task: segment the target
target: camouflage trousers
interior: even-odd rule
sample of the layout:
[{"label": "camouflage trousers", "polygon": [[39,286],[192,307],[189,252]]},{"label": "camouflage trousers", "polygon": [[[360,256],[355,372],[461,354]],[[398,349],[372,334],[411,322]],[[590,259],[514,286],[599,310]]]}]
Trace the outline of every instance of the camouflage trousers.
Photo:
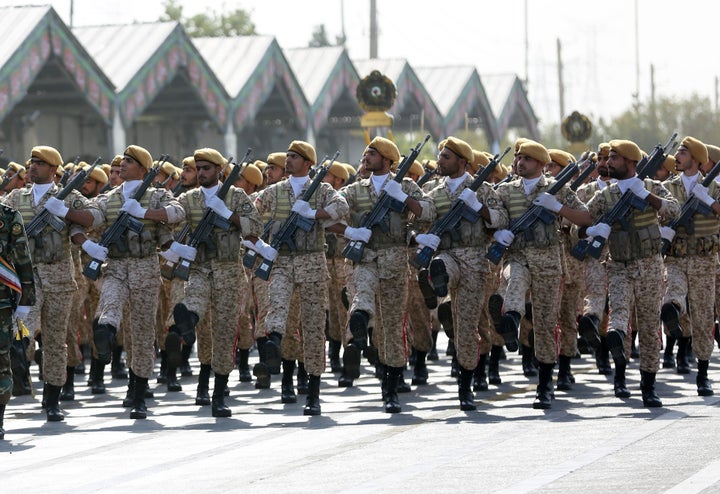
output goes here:
[{"label": "camouflage trousers", "polygon": [[[660,342],[659,338],[660,310],[664,293],[663,274],[663,262],[661,256],[657,254],[648,258],[625,262],[607,261],[609,305],[610,310],[608,327],[626,333],[630,325],[638,331],[638,344],[640,356],[640,370],[655,373],[659,367],[659,354]],[[634,321],[630,321],[633,307],[635,311]]]},{"label": "camouflage trousers", "polygon": [[481,308],[482,309],[478,325],[478,330],[480,338],[479,352],[481,356],[487,354],[491,351],[492,346],[502,346],[504,342],[503,338],[495,331],[494,324],[489,314],[488,305],[489,297],[493,294],[498,292],[500,281],[501,267],[496,266],[488,261],[489,274],[486,277],[486,283],[484,291],[484,297]]},{"label": "camouflage trousers", "polygon": [[689,317],[691,323],[689,329],[683,325],[683,336],[692,336],[692,343],[693,351],[699,360],[709,360],[714,348],[713,330],[714,326],[714,307],[708,302],[715,299],[715,256],[690,256],[683,257],[665,257],[665,265],[667,286],[663,303],[673,302],[681,308],[681,312]]},{"label": "camouflage trousers", "polygon": [[239,310],[236,332],[236,340],[235,347],[246,350],[251,348],[255,341],[254,334],[254,330],[250,314],[254,314],[254,301],[252,296],[251,273],[247,268],[243,268],[245,280],[241,283],[239,296],[240,302],[240,312]]},{"label": "camouflage trousers", "polygon": [[172,300],[173,294],[173,286],[179,282],[182,286],[184,282],[178,279],[168,280],[162,276],[158,298],[158,305],[155,323],[155,336],[158,346],[161,350],[165,350],[165,340],[169,326],[168,322],[172,317],[172,309],[175,305]]},{"label": "camouflage trousers", "polygon": [[125,316],[128,320],[130,337],[125,340],[130,342],[128,356],[129,366],[136,375],[142,378],[149,378],[153,370],[154,356],[155,326],[159,291],[161,282],[157,255],[142,258],[109,259],[104,273],[97,315],[100,324],[108,324],[116,328],[120,327],[126,302],[130,305]]},{"label": "camouflage trousers", "polygon": [[327,265],[330,278],[328,289],[329,302],[328,311],[329,323],[328,328],[329,337],[334,340],[339,341],[343,341],[347,319],[347,310],[343,304],[342,299],[342,291],[345,286],[345,271],[343,258],[330,257],[327,261]]},{"label": "camouflage trousers", "polygon": [[0,405],[6,405],[9,401],[12,393],[13,383],[10,350],[12,345],[13,333],[13,312],[11,308],[0,309]]},{"label": "camouflage trousers", "polygon": [[419,351],[427,353],[432,349],[432,320],[431,311],[427,307],[417,281],[416,270],[409,268],[408,315],[410,324],[408,326],[408,339],[412,347]]},{"label": "camouflage trousers", "polygon": [[299,311],[301,326],[303,357],[307,372],[312,375],[320,376],[325,369],[325,322],[328,299],[327,283],[329,278],[324,252],[318,252],[291,256],[280,256],[276,259],[269,282],[268,297],[269,307],[265,323],[265,330],[269,333],[273,331],[285,336],[293,293],[297,291],[299,295]]},{"label": "camouflage trousers", "polygon": [[[299,292],[294,292],[291,299],[288,311],[287,321],[284,326],[291,329],[286,332],[285,336],[281,341],[281,355],[283,359],[303,361],[302,340],[300,322],[300,311],[299,306],[300,296]],[[265,322],[269,308],[269,303],[268,292],[270,283],[253,276],[252,283],[255,305],[255,330],[254,334],[256,339],[267,336]]]},{"label": "camouflage trousers", "polygon": [[561,301],[559,307],[558,321],[560,330],[559,339],[559,353],[565,356],[574,357],[578,351],[577,344],[578,333],[577,322],[577,318],[582,312],[583,295],[585,290],[584,273],[584,263],[572,257],[569,253],[564,252],[564,262],[565,270],[562,288]]}]

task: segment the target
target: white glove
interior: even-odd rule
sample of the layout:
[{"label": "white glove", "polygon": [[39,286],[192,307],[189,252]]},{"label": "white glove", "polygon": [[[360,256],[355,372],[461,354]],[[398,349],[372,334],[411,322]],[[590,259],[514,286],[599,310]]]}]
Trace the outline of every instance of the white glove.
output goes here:
[{"label": "white glove", "polygon": [[601,237],[605,239],[609,237],[611,230],[611,226],[605,223],[598,223],[595,225],[589,226],[586,230],[586,234],[588,238]]},{"label": "white glove", "polygon": [[225,219],[229,219],[232,215],[232,211],[225,205],[224,201],[215,195],[205,196],[205,202],[207,207],[211,208],[217,214]]},{"label": "white glove", "polygon": [[460,193],[459,197],[465,204],[476,212],[478,212],[482,209],[483,205],[477,198],[477,193],[467,188]]},{"label": "white glove", "polygon": [[68,212],[69,212],[69,208],[60,200],[55,197],[49,197],[45,204],[45,209],[52,214],[60,218],[65,218]]},{"label": "white glove", "polygon": [[121,207],[121,211],[125,211],[132,216],[140,219],[144,219],[146,212],[147,214],[147,209],[142,207],[138,201],[134,199],[129,199],[124,202],[123,206]]},{"label": "white glove", "polygon": [[696,197],[707,206],[711,207],[716,200],[709,195],[708,188],[700,184],[696,184],[692,190],[692,195]]},{"label": "white glove", "polygon": [[676,233],[675,230],[667,226],[660,226],[660,229],[661,237],[669,242],[672,242]]},{"label": "white glove", "polygon": [[502,229],[497,231],[493,234],[493,238],[499,243],[508,248],[512,243],[514,239],[515,235],[509,230],[505,229]]},{"label": "white glove", "polygon": [[169,249],[171,251],[175,253],[182,258],[190,261],[194,261],[197,253],[197,249],[188,245],[182,244],[174,240]]},{"label": "white glove", "polygon": [[23,320],[27,318],[28,315],[30,310],[30,306],[20,305],[18,306],[17,306],[14,312],[14,317],[17,319]]},{"label": "white glove", "polygon": [[350,240],[355,241],[361,241],[367,244],[371,238],[372,232],[369,228],[355,228],[347,226],[343,235]]},{"label": "white glove", "polygon": [[399,201],[404,203],[408,196],[405,192],[403,192],[401,184],[394,180],[388,180],[383,189],[389,196]]},{"label": "white glove", "polygon": [[257,252],[257,248],[255,245],[255,244],[248,240],[244,240],[240,243],[248,249],[253,251]]},{"label": "white glove", "polygon": [[428,247],[433,250],[437,250],[439,246],[441,241],[440,237],[434,234],[418,234],[415,236],[415,240],[421,247]]},{"label": "white glove", "polygon": [[84,241],[81,247],[84,251],[94,259],[101,261],[105,261],[107,257],[108,251],[107,247],[104,247],[93,241],[88,239]]},{"label": "white glove", "polygon": [[534,206],[535,204],[555,213],[559,212],[563,205],[559,202],[555,196],[546,192],[542,192],[533,202]]},{"label": "white glove", "polygon": [[312,219],[316,218],[317,211],[310,206],[309,202],[302,200],[297,200],[293,205],[291,210],[296,213],[305,218]]},{"label": "white glove", "polygon": [[175,252],[169,249],[168,250],[161,252],[160,255],[162,257],[168,261],[172,263],[178,263],[180,259],[180,256]]},{"label": "white glove", "polygon": [[265,259],[272,261],[276,259],[278,255],[278,251],[268,244],[259,238],[255,244],[256,251]]},{"label": "white glove", "polygon": [[645,187],[644,181],[638,177],[634,177],[633,179],[630,179],[628,183],[629,185],[628,189],[632,191],[633,194],[641,199],[645,199],[650,193]]}]

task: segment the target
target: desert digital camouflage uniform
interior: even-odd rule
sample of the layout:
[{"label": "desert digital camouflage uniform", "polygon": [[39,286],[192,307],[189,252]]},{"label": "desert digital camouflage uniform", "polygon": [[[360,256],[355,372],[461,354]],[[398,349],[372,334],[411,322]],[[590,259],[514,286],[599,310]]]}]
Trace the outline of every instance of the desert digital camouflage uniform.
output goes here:
[{"label": "desert digital camouflage uniform", "polygon": [[[606,264],[608,277],[609,315],[608,328],[627,334],[631,321],[632,311],[635,310],[634,325],[639,333],[640,370],[655,374],[659,367],[659,339],[658,335],[660,308],[664,292],[663,279],[663,261],[661,255],[661,241],[657,216],[668,222],[678,215],[680,206],[667,189],[658,181],[645,179],[645,188],[662,200],[662,207],[656,212],[650,208],[644,213],[639,213],[632,208],[629,221],[631,225],[641,215],[655,215],[655,225],[651,224],[647,229],[652,237],[640,244],[635,235],[624,234],[620,223],[613,225],[608,242],[610,257]],[[611,209],[622,194],[617,184],[611,184],[593,197],[588,203],[588,208],[594,219]],[[622,244],[618,242],[624,236],[630,240]],[[621,250],[622,245],[628,246]]]},{"label": "desert digital camouflage uniform", "polygon": [[577,340],[578,336],[577,321],[578,316],[582,314],[583,302],[585,291],[585,263],[576,259],[571,254],[572,247],[578,242],[577,231],[567,220],[563,220],[561,229],[563,280],[562,292],[559,309],[558,324],[560,329],[559,340],[559,355],[567,357],[573,357],[578,353]]},{"label": "desert digital camouflage uniform", "polygon": [[[404,317],[407,310],[408,292],[407,233],[409,221],[409,211],[407,207],[402,214],[390,210],[385,218],[389,224],[389,232],[385,235],[378,226],[373,228],[373,234],[365,248],[362,260],[354,265],[352,282],[355,291],[349,313],[360,310],[375,318],[373,337],[377,339],[380,362],[395,369],[405,367],[407,356],[404,329]],[[372,178],[359,180],[341,189],[350,209],[351,226],[360,226],[362,215],[371,211],[379,197],[375,190]],[[402,191],[422,204],[422,214],[416,221],[428,223],[433,221],[436,215],[434,205],[427,195],[411,179],[405,178],[402,182]],[[386,178],[386,182],[393,179],[396,174],[389,172]]]},{"label": "desert digital camouflage uniform", "polygon": [[[309,201],[312,208],[326,210],[331,216],[330,220],[315,221],[309,233],[298,229],[295,236],[297,251],[291,251],[287,245],[280,246],[278,258],[274,261],[268,288],[269,307],[265,323],[265,331],[285,335],[293,292],[300,291],[300,313],[304,362],[308,373],[319,377],[325,369],[325,313],[328,302],[327,283],[329,277],[325,254],[324,226],[335,223],[347,214],[347,203],[328,183],[321,183]],[[261,215],[269,214],[272,219],[271,238],[276,234],[289,215],[296,198],[289,181],[281,181],[266,188],[256,202]],[[299,198],[311,183],[309,179],[300,191]]]},{"label": "desert digital camouflage uniform", "polygon": [[[561,246],[558,234],[558,222],[548,225],[538,220],[532,228],[532,239],[527,239],[523,233],[518,234],[506,252],[503,267],[503,276],[507,281],[507,288],[504,294],[504,312],[514,311],[521,315],[525,315],[526,293],[530,290],[532,305],[532,326],[534,330],[535,355],[538,361],[545,364],[554,364],[556,359],[556,345],[555,336],[561,292],[561,275],[562,269]],[[538,196],[549,189],[555,183],[554,179],[541,175],[536,185],[529,195],[525,194],[523,181],[519,179],[500,185],[497,191],[503,206],[508,210],[510,222],[520,217]],[[571,209],[586,210],[585,206],[567,185],[561,189],[555,196],[558,201]]]},{"label": "desert digital camouflage uniform", "polygon": [[[431,350],[433,345],[432,332],[432,316],[431,311],[424,302],[424,298],[418,284],[414,270],[409,270],[408,295],[408,318],[410,323],[408,327],[408,340],[412,348],[417,351],[427,353]],[[416,248],[410,248],[408,254],[411,256],[415,255]]]},{"label": "desert digital camouflage uniform", "polygon": [[[168,216],[167,225],[143,219],[144,227],[139,235],[129,231],[125,233],[128,249],[123,253],[116,245],[110,246],[96,315],[99,324],[106,324],[118,329],[124,315],[129,321],[129,333],[126,337],[124,345],[128,354],[129,367],[137,377],[147,379],[153,370],[155,331],[158,299],[161,282],[159,259],[157,253],[159,247],[172,241],[170,226],[185,219],[182,208],[170,191],[149,187],[139,202],[144,208],[153,209],[165,208]],[[128,182],[95,198],[94,202],[103,214],[105,226],[110,227],[116,220],[125,201],[123,191]],[[125,303],[129,301],[129,309],[124,313]]]},{"label": "desert digital camouflage uniform", "polygon": [[345,274],[344,259],[342,252],[346,244],[343,237],[330,233],[326,233],[326,242],[328,249],[326,253],[327,259],[327,265],[330,276],[329,287],[329,337],[335,341],[344,342],[345,330],[347,322],[347,310],[343,304],[342,299],[342,290],[345,285]]},{"label": "desert digital camouflage uniform", "polygon": [[[72,295],[72,309],[70,315],[66,334],[67,356],[67,368],[73,368],[81,363],[83,359],[79,345],[82,337],[81,333],[87,333],[88,324],[86,322],[83,308],[89,292],[90,281],[85,276],[76,276],[77,289]],[[74,267],[76,273],[81,273],[83,268],[81,256],[82,249],[72,244],[71,248]]]},{"label": "desert digital camouflage uniform", "polygon": [[[47,226],[38,238],[28,238],[35,276],[36,304],[31,308],[25,323],[31,332],[41,331],[43,338],[43,375],[45,382],[54,386],[61,386],[65,383],[67,372],[67,348],[66,344],[68,325],[73,308],[73,293],[77,290],[77,286],[71,248],[69,223],[59,233]],[[14,190],[2,199],[4,204],[18,211],[22,216],[25,224],[31,221],[36,214],[43,210],[48,198],[56,196],[62,190],[53,183],[37,204],[33,204],[33,186]],[[73,191],[64,199],[64,204],[75,209],[87,209],[92,211],[96,226],[100,221],[100,216],[90,201],[77,191]]]}]

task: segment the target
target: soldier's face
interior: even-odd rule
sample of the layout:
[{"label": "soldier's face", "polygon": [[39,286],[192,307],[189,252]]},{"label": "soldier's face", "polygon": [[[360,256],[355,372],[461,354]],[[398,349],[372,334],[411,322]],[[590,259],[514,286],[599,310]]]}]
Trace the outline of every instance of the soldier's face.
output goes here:
[{"label": "soldier's face", "polygon": [[124,155],[120,163],[120,177],[125,181],[138,180],[142,180],[146,173],[145,168],[132,157],[128,155]]},{"label": "soldier's face", "polygon": [[85,183],[81,189],[81,193],[88,198],[92,198],[98,195],[99,192],[103,185],[99,182],[91,178],[88,178]]},{"label": "soldier's face", "polygon": [[220,168],[216,165],[207,161],[196,160],[196,171],[198,184],[203,187],[213,187],[218,183]]},{"label": "soldier's face", "polygon": [[[362,162],[366,170],[369,172],[384,174],[388,172],[390,168],[390,162],[383,157],[378,151],[373,148],[367,147],[363,153]],[[385,167],[385,161],[389,162]]]},{"label": "soldier's face", "polygon": [[288,175],[300,177],[305,176],[309,173],[310,166],[310,162],[308,161],[302,156],[292,151],[288,151],[286,154],[286,160],[285,162],[286,166],[285,170]]},{"label": "soldier's face", "polygon": [[437,159],[437,164],[440,176],[447,176],[453,178],[457,178],[463,174],[465,170],[465,164],[461,163],[461,159],[454,153],[446,148],[444,148],[438,152]]},{"label": "soldier's face", "polygon": [[50,165],[46,162],[37,158],[32,158],[27,174],[28,177],[32,182],[40,184],[46,184],[51,182],[55,174],[56,167]]},{"label": "soldier's face", "polygon": [[265,173],[267,180],[268,186],[278,182],[283,178],[285,171],[282,167],[271,164],[267,164],[269,165],[265,169]]},{"label": "soldier's face", "polygon": [[198,183],[197,180],[197,174],[196,170],[189,166],[185,165],[180,175],[180,181],[184,187],[196,187]]},{"label": "soldier's face", "polygon": [[109,178],[111,186],[114,187],[121,184],[123,180],[120,175],[120,165],[116,165],[111,167],[110,177]]},{"label": "soldier's face", "polygon": [[598,174],[602,177],[606,177],[609,175],[608,164],[608,156],[598,155],[597,170]]},{"label": "soldier's face", "polygon": [[613,150],[611,150],[609,154],[608,162],[609,176],[613,178],[620,179],[630,178],[634,174],[634,170],[630,174],[630,170],[627,159],[623,157]]},{"label": "soldier's face", "polygon": [[684,146],[680,146],[676,152],[674,156],[676,161],[676,169],[679,171],[695,171],[697,168],[696,163],[693,159],[691,154],[688,148]]},{"label": "soldier's face", "polygon": [[530,179],[539,177],[543,171],[544,165],[537,160],[525,154],[519,154],[516,169],[519,176]]},{"label": "soldier's face", "polygon": [[553,161],[551,163],[547,164],[544,168],[546,173],[548,173],[552,176],[555,177],[562,171],[563,167],[559,164]]}]

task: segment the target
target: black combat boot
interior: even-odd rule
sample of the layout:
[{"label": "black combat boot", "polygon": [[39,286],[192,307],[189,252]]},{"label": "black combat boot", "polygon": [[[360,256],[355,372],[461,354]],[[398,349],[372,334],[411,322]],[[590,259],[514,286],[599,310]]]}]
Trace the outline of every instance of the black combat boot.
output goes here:
[{"label": "black combat boot", "polygon": [[303,362],[298,361],[297,370],[298,368],[297,377],[297,390],[298,394],[306,395],[309,391],[309,377]]},{"label": "black combat boot", "polygon": [[122,358],[123,346],[116,344],[113,349],[112,361],[111,366],[111,375],[113,379],[128,379],[127,366]]},{"label": "black combat boot", "polygon": [[320,388],[320,376],[313,375],[309,375],[308,392],[305,406],[303,410],[303,415],[316,416],[321,414],[321,407],[319,398]]},{"label": "black combat boot", "polygon": [[178,369],[182,377],[189,377],[193,375],[192,369],[189,361],[192,351],[192,345],[183,345],[181,353],[182,357],[181,363]]},{"label": "black combat boot", "polygon": [[160,350],[160,367],[156,382],[159,384],[163,384],[167,383],[167,355],[166,350]]},{"label": "black combat boot", "polygon": [[224,392],[227,385],[229,375],[225,374],[223,375],[215,373],[214,386],[212,398],[212,417],[231,417],[232,413],[230,408],[226,406],[224,399],[226,394]]},{"label": "black combat boot", "polygon": [[671,368],[675,368],[674,349],[675,344],[677,339],[669,335],[666,335],[666,343],[664,348],[663,357],[662,367],[665,369]]},{"label": "black combat boot", "polygon": [[613,329],[610,329],[606,336],[606,342],[608,346],[608,349],[613,358],[615,365],[621,364],[626,365],[627,363],[627,359],[625,355],[623,341],[625,337],[625,333],[621,331]]},{"label": "black combat boot", "polygon": [[466,369],[461,366],[460,369],[460,374],[458,382],[458,393],[460,404],[460,409],[463,411],[472,411],[478,409],[474,403],[474,398],[473,393],[471,390],[471,383],[473,376],[474,370],[470,370]]},{"label": "black combat boot", "polygon": [[[166,368],[165,374],[167,389],[168,392],[178,392],[182,390],[182,387],[177,377],[177,365],[175,365],[177,360],[174,356],[173,358],[167,357]],[[168,341],[175,338],[175,333],[169,333],[166,342],[166,349],[168,344]],[[173,352],[169,352],[168,356],[172,353],[174,353],[174,349]],[[174,341],[170,346],[172,347],[174,345]],[[173,335],[172,337],[169,335]]]},{"label": "black combat boot", "polygon": [[488,370],[488,380],[489,384],[498,385],[502,383],[502,381],[499,372],[499,363],[502,350],[502,346],[493,345],[491,349],[490,356],[488,362],[489,367]]},{"label": "black combat boot", "polygon": [[265,348],[267,341],[267,337],[258,337],[256,341],[259,357],[259,362],[253,366],[253,374],[256,378],[255,387],[257,389],[270,389],[271,377],[270,370],[265,361]]},{"label": "black combat boot", "polygon": [[417,276],[418,285],[423,296],[424,302],[426,307],[431,310],[435,309],[437,306],[437,297],[433,288],[430,283],[428,276],[429,274],[427,269],[419,269]]},{"label": "black combat boot", "polygon": [[682,338],[682,330],[680,323],[681,309],[673,303],[669,302],[664,304],[661,309],[661,319],[669,335],[677,339]]},{"label": "black combat boot", "polygon": [[129,371],[128,385],[126,395],[123,401],[122,406],[126,408],[129,408],[133,406],[133,404],[135,393],[135,375],[131,368]]},{"label": "black combat boot", "polygon": [[711,382],[708,377],[708,372],[709,360],[698,360],[698,367],[696,379],[697,388],[697,392],[699,396],[711,396],[714,394]]},{"label": "black combat boot", "polygon": [[289,360],[283,359],[282,362],[282,370],[283,368],[281,386],[281,402],[284,404],[297,403],[297,397],[294,390],[294,382],[295,360]]},{"label": "black combat boot", "polygon": [[183,345],[191,348],[196,339],[195,329],[199,321],[199,317],[195,312],[191,311],[182,303],[177,303],[173,309],[173,315],[174,325],[171,326],[170,330],[181,336]]},{"label": "black combat boot", "polygon": [[427,353],[427,360],[431,361],[435,361],[439,360],[439,357],[437,349],[437,343],[438,331],[432,330],[431,333],[432,342],[432,346],[431,350]]},{"label": "black combat boot", "polygon": [[600,325],[599,318],[592,314],[586,314],[578,317],[578,332],[590,348],[596,350],[600,346],[599,323]]},{"label": "black combat boot", "polygon": [[401,408],[397,392],[397,386],[400,374],[402,373],[402,367],[395,367],[385,366],[386,374],[386,379],[384,380],[383,395],[383,399],[386,413],[401,413]]},{"label": "black combat boot", "polygon": [[478,363],[474,371],[473,376],[473,391],[488,391],[488,385],[486,371],[488,354],[481,354],[479,358]]},{"label": "black combat boot", "polygon": [[550,409],[552,405],[553,385],[552,380],[554,364],[541,363],[539,365],[539,380],[536,393],[536,397],[532,407],[535,409]]},{"label": "black combat boot", "polygon": [[436,296],[441,298],[446,297],[448,293],[448,289],[449,275],[447,274],[446,267],[442,259],[434,258],[430,263],[428,270],[428,277]]},{"label": "black combat boot", "polygon": [[281,345],[282,335],[276,332],[270,332],[267,336],[267,340],[264,346],[265,362],[271,374],[276,374],[280,372],[281,362],[282,362],[281,351]]},{"label": "black combat boot", "polygon": [[145,401],[145,392],[148,386],[148,378],[143,378],[139,376],[135,375],[134,395],[133,399],[132,408],[130,414],[130,419],[147,419],[147,409]]},{"label": "black combat boot", "polygon": [[355,379],[360,377],[360,368],[362,357],[362,351],[359,347],[352,338],[348,343],[348,344],[343,353],[343,375],[350,379]]},{"label": "black combat boot", "polygon": [[454,326],[451,303],[449,302],[442,302],[438,307],[437,312],[438,320],[440,323],[448,338],[449,342],[452,341],[454,345]]},{"label": "black combat boot", "polygon": [[446,356],[448,356],[452,357],[456,356],[456,349],[453,338],[448,338],[448,341],[446,351]]},{"label": "black combat boot", "polygon": [[4,436],[5,432],[4,427],[4,415],[6,407],[6,406],[7,405],[4,404],[0,405],[0,440],[4,440]]},{"label": "black combat boot", "polygon": [[643,406],[648,407],[663,407],[662,403],[655,391],[655,387],[656,373],[641,370],[641,387]]},{"label": "black combat boot", "polygon": [[198,379],[198,384],[196,394],[195,404],[199,406],[207,406],[211,404],[211,400],[209,394],[209,382],[211,371],[211,364],[201,364]]},{"label": "black combat boot", "polygon": [[66,381],[62,388],[59,398],[60,401],[74,401],[75,397],[74,388],[74,378],[75,374],[74,371],[74,367],[66,367]]},{"label": "black combat boot", "polygon": [[412,385],[426,385],[428,378],[428,372],[426,362],[426,357],[427,353],[417,350],[415,352],[415,362],[413,371],[412,382],[411,380]]},{"label": "black combat boot", "polygon": [[612,375],[612,368],[610,364],[609,355],[609,351],[605,336],[600,336],[600,344],[598,348],[595,353],[595,360],[597,369],[599,374],[604,375]]},{"label": "black combat boot", "polygon": [[507,351],[514,352],[518,350],[518,341],[519,327],[521,318],[519,313],[514,311],[508,311],[502,317],[500,323],[496,328],[498,334],[503,337]]},{"label": "black combat boot", "polygon": [[354,310],[350,316],[348,324],[352,337],[352,342],[358,349],[363,350],[366,348],[368,339],[368,328],[370,317],[366,311],[360,310]]},{"label": "black combat boot", "polygon": [[341,372],[343,368],[342,363],[340,359],[340,351],[342,344],[340,341],[332,339],[328,339],[329,356],[331,372]]},{"label": "black combat boot", "polygon": [[93,339],[97,353],[97,358],[103,365],[103,366],[110,363],[112,359],[112,352],[115,345],[115,340],[117,331],[116,328],[109,324],[99,324],[97,318],[93,322]]},{"label": "black combat boot", "polygon": [[236,363],[238,368],[239,374],[239,382],[252,382],[252,376],[249,369],[249,349],[245,349],[237,348],[236,353]]},{"label": "black combat boot", "polygon": [[557,382],[557,389],[563,391],[568,391],[572,389],[571,357],[563,355],[559,355],[559,368]]},{"label": "black combat boot", "polygon": [[64,416],[61,411],[58,403],[61,390],[61,386],[57,386],[47,383],[45,388],[46,392],[46,414],[48,422],[56,422],[64,420]]},{"label": "black combat boot", "polygon": [[626,363],[621,363],[615,362],[614,389],[614,395],[619,398],[629,398],[631,395],[626,385]]},{"label": "black combat boot", "polygon": [[691,341],[690,337],[682,337],[678,339],[678,348],[677,352],[676,359],[677,364],[676,369],[677,374],[690,374],[690,368],[688,358],[688,351]]},{"label": "black combat boot", "polygon": [[522,345],[522,365],[523,373],[525,377],[534,377],[538,375],[537,370],[534,364],[533,359],[534,354],[533,350],[530,346]]},{"label": "black combat boot", "polygon": [[93,359],[91,366],[90,379],[91,377],[91,394],[105,394],[106,390],[104,383],[104,375],[105,363],[98,359]]}]

